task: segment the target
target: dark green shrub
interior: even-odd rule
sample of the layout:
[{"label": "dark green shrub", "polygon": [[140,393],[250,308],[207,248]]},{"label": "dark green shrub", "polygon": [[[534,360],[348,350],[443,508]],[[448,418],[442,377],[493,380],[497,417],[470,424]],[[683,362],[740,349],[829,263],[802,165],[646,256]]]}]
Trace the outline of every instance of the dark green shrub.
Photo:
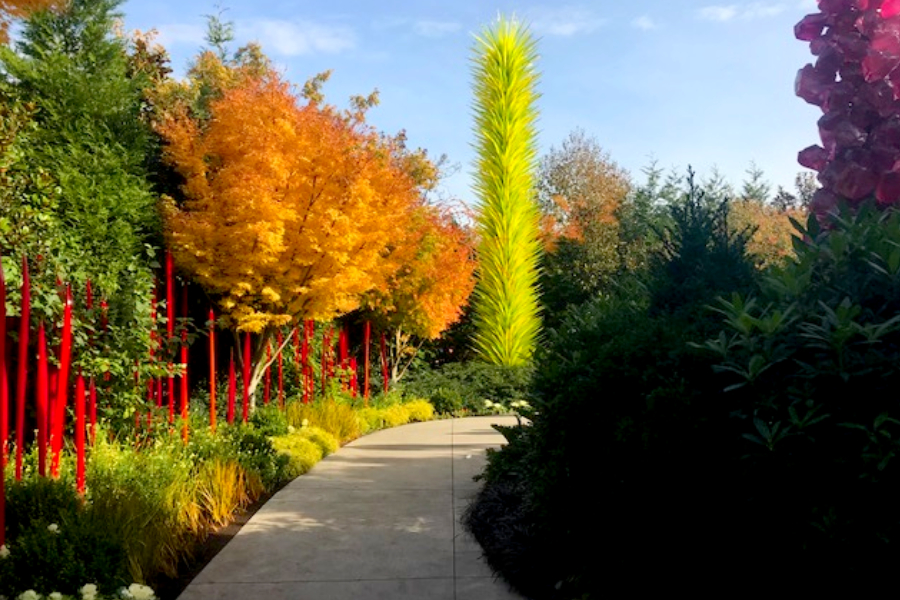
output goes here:
[{"label": "dark green shrub", "polygon": [[484,412],[484,401],[489,400],[507,407],[512,401],[530,398],[528,386],[532,375],[532,367],[506,367],[473,361],[465,363],[448,363],[436,369],[419,371],[410,375],[403,383],[403,390],[406,395],[430,399],[438,413],[456,414],[463,410],[473,413]]},{"label": "dark green shrub", "polygon": [[280,410],[278,406],[273,404],[257,406],[248,420],[252,426],[265,435],[271,437],[284,435],[288,433],[288,422],[284,412]]},{"label": "dark green shrub", "polygon": [[256,474],[260,479],[265,489],[270,490],[274,489],[280,484],[290,479],[287,473],[289,458],[275,449],[270,438],[260,430],[242,424],[222,429],[223,433],[234,447],[236,457],[241,466],[251,473]]},{"label": "dark green shrub", "polygon": [[[526,495],[534,541],[545,549],[538,558],[530,554],[534,570],[541,569],[551,582],[577,582],[567,597],[600,591],[650,570],[658,576],[701,576],[698,571],[713,566],[724,569],[717,550],[730,541],[725,489],[715,489],[719,475],[726,467],[729,409],[721,400],[722,376],[713,373],[714,358],[687,343],[708,337],[720,328],[720,317],[706,308],[717,296],[755,289],[755,271],[745,252],[746,235],[729,234],[727,205],[707,200],[690,179],[682,197],[669,206],[669,225],[659,233],[664,247],[651,258],[648,273],[620,277],[608,292],[567,311],[558,327],[547,331],[544,346],[536,355],[532,425],[505,432],[510,443],[489,456],[488,482],[504,482]],[[685,553],[684,542],[704,550],[699,554]],[[598,555],[611,557],[598,566]]]},{"label": "dark green shrub", "polygon": [[813,218],[797,232],[797,259],[769,279],[763,293],[756,298],[736,296],[719,304],[727,328],[705,344],[720,359],[719,370],[728,374],[730,386],[723,398],[732,408],[740,437],[735,452],[741,458],[735,469],[749,490],[768,490],[770,494],[746,493],[740,499],[746,511],[765,518],[774,540],[823,573],[836,569],[847,575],[863,576],[900,557],[900,514],[892,495],[900,484],[900,466],[894,458],[900,451],[900,412],[895,399],[900,380],[900,213],[894,210],[880,212],[867,205],[856,214],[844,213],[831,230],[822,232]]},{"label": "dark green shrub", "polygon": [[84,583],[96,583],[101,591],[111,594],[128,581],[127,558],[123,540],[117,538],[109,527],[96,521],[103,517],[95,513],[90,505],[84,506],[77,496],[70,480],[53,480],[35,477],[12,485],[9,490],[10,527],[7,545],[10,552],[8,557],[0,560],[0,595],[10,598],[29,588],[46,595],[54,591],[74,596]]}]

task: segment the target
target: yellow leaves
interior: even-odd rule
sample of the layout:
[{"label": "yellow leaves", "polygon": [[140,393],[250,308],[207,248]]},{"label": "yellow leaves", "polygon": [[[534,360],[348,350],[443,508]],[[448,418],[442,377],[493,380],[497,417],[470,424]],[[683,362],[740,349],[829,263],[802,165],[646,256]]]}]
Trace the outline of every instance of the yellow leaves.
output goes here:
[{"label": "yellow leaves", "polygon": [[435,338],[459,317],[475,285],[474,273],[475,267],[471,242],[463,229],[454,222],[451,216],[428,206],[420,206],[403,235],[399,238],[389,260],[395,266],[395,271],[385,282],[384,287],[369,294],[366,300],[368,308],[390,327],[409,332],[423,338]]},{"label": "yellow leaves", "polygon": [[240,329],[250,331],[285,323],[284,319],[329,318],[357,308],[361,294],[384,283],[397,266],[383,258],[388,243],[403,229],[420,192],[412,178],[395,166],[399,161],[385,159],[395,148],[380,142],[375,132],[340,117],[332,108],[309,104],[300,107],[287,86],[274,75],[233,80],[216,70],[215,64],[204,59],[197,62],[208,78],[234,83],[209,104],[209,119],[202,124],[186,110],[175,110],[157,126],[167,143],[164,156],[184,178],[182,203],[166,202],[163,211],[167,235],[177,264],[219,299],[225,317]]},{"label": "yellow leaves", "polygon": [[785,259],[793,256],[792,236],[795,232],[789,218],[791,217],[802,222],[805,217],[799,210],[781,211],[771,206],[750,200],[739,200],[731,203],[731,221],[735,230],[741,231],[748,227],[755,228],[755,232],[749,241],[747,247],[748,253],[755,257],[761,268],[783,263]]}]

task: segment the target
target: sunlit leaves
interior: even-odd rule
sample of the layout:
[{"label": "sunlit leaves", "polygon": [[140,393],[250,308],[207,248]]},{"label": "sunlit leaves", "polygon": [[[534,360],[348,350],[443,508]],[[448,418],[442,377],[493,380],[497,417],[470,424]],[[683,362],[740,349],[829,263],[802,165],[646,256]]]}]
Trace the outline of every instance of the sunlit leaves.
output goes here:
[{"label": "sunlit leaves", "polygon": [[240,329],[256,332],[301,318],[329,319],[358,307],[360,294],[383,285],[392,271],[392,262],[383,260],[389,241],[399,238],[419,193],[412,179],[393,163],[394,142],[328,106],[301,105],[288,86],[272,73],[261,77],[246,77],[209,104],[209,120],[205,123],[192,118],[187,109],[176,107],[158,128],[166,140],[166,158],[184,178],[184,202],[168,202],[165,209],[167,232],[177,264],[217,297],[227,319]]}]

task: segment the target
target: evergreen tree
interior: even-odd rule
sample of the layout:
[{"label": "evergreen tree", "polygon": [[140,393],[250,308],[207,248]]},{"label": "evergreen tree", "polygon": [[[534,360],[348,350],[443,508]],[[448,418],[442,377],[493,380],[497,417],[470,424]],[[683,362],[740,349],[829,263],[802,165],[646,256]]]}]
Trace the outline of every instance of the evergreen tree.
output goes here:
[{"label": "evergreen tree", "polygon": [[36,107],[35,127],[25,151],[25,161],[31,168],[47,170],[58,183],[57,201],[44,209],[48,218],[60,225],[52,233],[51,257],[61,278],[81,282],[88,278],[106,295],[122,291],[133,296],[133,290],[123,290],[122,274],[147,268],[147,244],[157,239],[158,219],[145,167],[151,146],[150,129],[140,120],[143,80],[139,77],[129,77],[126,42],[112,34],[119,0],[73,0],[61,12],[37,12],[27,21],[16,52],[9,48],[0,49],[0,64],[12,101]]},{"label": "evergreen tree", "polygon": [[[104,350],[88,346],[87,335],[76,335],[77,355],[88,376],[110,370],[115,376],[109,385],[117,402],[125,402],[134,389],[132,375],[137,360],[140,371],[147,373],[151,323],[149,306],[160,226],[147,169],[153,145],[148,124],[142,117],[145,74],[132,70],[126,40],[114,34],[120,0],[71,0],[62,10],[35,12],[26,22],[17,48],[0,47],[0,101],[11,116],[22,110],[31,117],[4,159],[28,177],[12,179],[17,185],[3,190],[4,216],[10,221],[0,231],[0,248],[11,288],[21,282],[21,257],[27,256],[32,277],[35,318],[53,319],[62,311],[56,280],[72,284],[78,315],[84,315],[84,288],[90,279],[96,298],[108,301],[108,323],[103,340]],[[124,419],[127,413],[117,405],[115,414]],[[101,319],[95,313],[90,324],[96,327]]]}]

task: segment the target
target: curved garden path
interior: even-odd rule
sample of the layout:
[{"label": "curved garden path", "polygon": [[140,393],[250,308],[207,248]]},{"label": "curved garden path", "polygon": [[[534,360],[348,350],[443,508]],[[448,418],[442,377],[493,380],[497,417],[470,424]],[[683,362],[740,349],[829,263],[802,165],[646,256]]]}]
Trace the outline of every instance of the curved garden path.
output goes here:
[{"label": "curved garden path", "polygon": [[185,590],[178,600],[407,600],[514,600],[520,597],[508,591],[503,583],[495,580],[481,558],[481,548],[459,523],[459,517],[480,486],[471,479],[483,468],[485,449],[505,442],[490,424],[515,424],[515,417],[500,416],[431,421],[380,431],[350,443],[286,486],[267,502]]}]

